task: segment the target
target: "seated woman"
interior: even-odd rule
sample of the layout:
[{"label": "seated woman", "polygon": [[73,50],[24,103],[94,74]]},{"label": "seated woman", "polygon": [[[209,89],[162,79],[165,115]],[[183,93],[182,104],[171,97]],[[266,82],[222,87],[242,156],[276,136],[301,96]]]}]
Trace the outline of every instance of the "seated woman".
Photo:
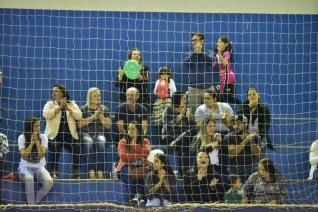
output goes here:
[{"label": "seated woman", "polygon": [[[21,156],[21,159],[19,165],[19,172],[21,178],[25,184],[25,189],[28,205],[39,203],[44,196],[50,191],[53,185],[53,180],[48,172],[45,168],[46,163],[45,156],[47,150],[48,144],[48,139],[46,135],[40,133],[40,121],[36,118],[25,119],[24,128],[24,134],[20,135],[18,139],[18,145]],[[35,197],[34,186],[34,178],[36,178],[42,183],[43,187],[39,190]]]},{"label": "seated woman", "polygon": [[194,147],[194,151],[191,152],[196,152],[200,149],[201,151],[205,151],[208,154],[210,163],[213,167],[216,172],[222,173],[226,171],[226,166],[225,157],[221,157],[225,154],[225,148],[221,148],[221,134],[215,132],[216,130],[216,121],[211,117],[209,117],[200,128],[199,132],[195,138],[193,139],[194,141],[192,145]]},{"label": "seated woman", "polygon": [[[109,132],[111,128],[112,123],[109,112],[109,109],[105,106],[101,104],[101,94],[99,88],[93,87],[88,90],[87,97],[87,103],[80,108],[82,112],[83,117],[78,123],[79,128],[81,128],[82,141],[84,145],[85,152],[88,154],[89,179],[103,179],[104,177],[105,147],[106,141],[108,138],[108,142],[110,142]],[[106,140],[107,133],[108,135]],[[97,171],[95,174],[95,170]]]},{"label": "seated woman", "polygon": [[179,175],[182,176],[185,171],[189,169],[190,165],[190,144],[192,139],[196,132],[194,133],[191,126],[195,126],[191,121],[191,109],[187,108],[186,95],[181,92],[174,92],[172,99],[172,106],[168,106],[165,110],[162,119],[163,124],[162,135],[162,140],[163,140],[162,144],[168,144],[176,146],[176,150],[180,153],[181,157],[179,157],[179,164],[181,164],[179,168]]},{"label": "seated woman", "polygon": [[123,67],[119,67],[118,72],[117,78],[115,80],[115,86],[120,88],[119,89],[119,99],[120,103],[125,102],[126,102],[126,93],[128,88],[133,87],[137,88],[140,94],[140,98],[138,99],[138,103],[142,103],[150,112],[150,92],[149,88],[150,72],[149,68],[143,63],[141,51],[140,52],[137,48],[133,48],[129,51],[127,60],[134,60],[138,62],[141,67],[140,73],[137,77],[136,79],[132,79],[128,78],[124,72]]},{"label": "seated woman", "polygon": [[287,193],[288,189],[284,177],[276,170],[272,161],[266,158],[260,160],[258,166],[258,172],[253,173],[248,179],[245,183],[242,188],[243,195],[243,199],[245,203],[258,203],[262,204],[266,203],[277,204],[281,204],[287,197]]},{"label": "seated woman", "polygon": [[247,95],[247,99],[244,103],[242,109],[237,113],[239,114],[243,114],[247,117],[248,121],[248,129],[249,133],[254,133],[260,136],[261,138],[261,142],[260,144],[263,150],[266,146],[273,150],[273,146],[270,138],[268,134],[271,119],[270,112],[267,106],[261,103],[259,93],[256,88],[252,87],[248,89]]},{"label": "seated woman", "polygon": [[128,126],[128,130],[127,137],[120,140],[118,144],[118,153],[120,158],[119,162],[117,166],[117,170],[120,178],[124,183],[128,185],[129,195],[135,195],[135,197],[129,201],[135,204],[140,204],[145,203],[144,196],[144,178],[148,172],[150,168],[148,164],[147,159],[151,149],[151,145],[149,140],[143,137],[141,125],[135,122],[131,122]]},{"label": "seated woman", "polygon": [[163,154],[156,154],[154,158],[153,171],[149,172],[147,175],[145,183],[146,187],[147,202],[146,206],[151,207],[156,207],[160,206],[162,201],[163,206],[167,206],[171,204],[172,198],[175,193],[175,189],[176,179],[171,167],[169,166],[167,156]]},{"label": "seated woman", "polygon": [[227,134],[231,131],[232,123],[232,122],[234,115],[233,111],[231,107],[228,103],[224,103],[220,102],[217,101],[218,97],[217,93],[209,90],[204,92],[203,97],[204,104],[199,106],[196,110],[195,113],[195,119],[197,127],[199,127],[203,124],[205,120],[211,117],[216,121],[216,132],[221,133],[222,137],[223,136]]},{"label": "seated woman", "polygon": [[71,100],[67,90],[64,85],[54,85],[52,92],[52,100],[47,101],[43,109],[43,116],[46,120],[46,124],[45,133],[50,141],[49,142],[49,152],[53,154],[53,158],[49,161],[48,165],[48,169],[52,172],[53,178],[58,178],[58,164],[60,153],[63,148],[67,150],[72,153],[73,159],[73,177],[78,179],[80,178],[79,161],[80,148],[79,139],[77,131],[76,121],[80,120],[82,117],[82,113],[78,106],[75,102]]},{"label": "seated woman", "polygon": [[219,202],[223,202],[224,195],[227,189],[221,178],[217,172],[216,173],[210,164],[209,166],[209,158],[206,152],[201,151],[197,155],[196,159],[195,166],[185,174],[184,179],[184,187],[187,199],[187,202],[194,203],[192,202],[199,203]]}]

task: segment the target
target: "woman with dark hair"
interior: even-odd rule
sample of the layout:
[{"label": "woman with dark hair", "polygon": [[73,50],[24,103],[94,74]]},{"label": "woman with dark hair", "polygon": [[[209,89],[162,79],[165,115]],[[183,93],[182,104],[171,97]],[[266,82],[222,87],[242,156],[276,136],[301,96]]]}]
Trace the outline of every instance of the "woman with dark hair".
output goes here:
[{"label": "woman with dark hair", "polygon": [[259,203],[263,204],[266,203],[277,204],[281,204],[287,197],[288,188],[284,178],[276,169],[272,160],[265,158],[260,160],[258,166],[258,172],[253,173],[248,179],[242,187],[243,197],[245,203]]},{"label": "woman with dark hair", "polygon": [[220,83],[217,87],[217,89],[220,95],[220,101],[223,102],[233,103],[237,104],[241,104],[241,101],[236,98],[235,97],[235,75],[234,70],[233,72],[231,53],[232,55],[232,46],[230,40],[226,37],[220,37],[217,42],[214,55],[213,64],[218,64],[219,69]]},{"label": "woman with dark hair", "polygon": [[224,195],[227,189],[221,178],[217,172],[213,168],[209,163],[209,157],[205,151],[201,151],[197,154],[194,167],[185,174],[184,179],[184,187],[187,199],[187,202],[192,203],[200,203],[219,202],[223,202]]},{"label": "woman with dark hair", "polygon": [[189,129],[190,115],[191,115],[187,110],[186,96],[184,93],[180,92],[175,92],[172,97],[172,105],[167,107],[164,112],[163,115],[162,120],[163,124],[162,137],[164,141],[166,142],[161,144],[168,144],[175,140],[176,138],[188,129]]},{"label": "woman with dark hair", "polygon": [[144,64],[143,63],[141,52],[136,48],[132,48],[128,54],[128,60],[134,60],[138,62],[141,67],[140,73],[135,80],[131,79],[130,79],[124,74],[123,67],[119,67],[117,77],[115,81],[115,86],[120,88],[119,89],[119,101],[121,102],[125,102],[126,100],[126,92],[128,88],[133,87],[137,88],[140,94],[140,96],[137,103],[141,103],[145,105],[150,112],[150,98],[149,93],[150,95],[149,89],[150,71],[148,67]]},{"label": "woman with dark hair", "polygon": [[190,168],[190,144],[194,135],[196,134],[196,130],[194,126],[196,125],[191,121],[191,108],[187,108],[187,102],[186,95],[181,92],[177,92],[173,94],[172,101],[172,106],[167,107],[164,112],[162,120],[163,124],[162,135],[162,145],[170,144],[170,146],[175,146],[178,153],[179,151],[179,172],[178,176],[182,176],[183,173]]},{"label": "woman with dark hair", "polygon": [[58,164],[60,152],[63,147],[67,150],[72,153],[73,157],[73,172],[74,178],[80,178],[79,161],[80,148],[79,143],[79,139],[77,131],[76,121],[79,121],[82,117],[82,113],[78,106],[75,102],[71,100],[67,90],[63,85],[54,85],[52,92],[52,100],[47,101],[43,109],[43,116],[46,120],[46,124],[45,133],[50,141],[49,144],[49,150],[53,155],[53,157],[48,165],[49,170],[52,172],[53,178],[58,178]]},{"label": "woman with dark hair", "polygon": [[[25,119],[24,126],[24,134],[20,135],[18,139],[18,145],[21,156],[21,159],[19,165],[19,171],[21,178],[25,184],[25,190],[28,204],[32,204],[39,203],[44,196],[50,191],[53,185],[53,180],[48,172],[45,168],[46,163],[45,156],[47,150],[48,144],[48,139],[46,135],[40,133],[40,123],[39,119],[35,118]],[[34,184],[35,178],[41,182],[43,186],[35,196],[34,188]]]},{"label": "woman with dark hair", "polygon": [[117,166],[117,170],[120,178],[124,183],[128,185],[129,193],[131,195],[135,195],[133,199],[130,200],[131,203],[140,204],[145,203],[144,196],[144,178],[148,172],[150,168],[148,164],[147,159],[151,149],[151,145],[148,139],[143,137],[141,125],[135,122],[131,122],[128,126],[128,132],[126,138],[121,139],[118,144],[118,152],[120,159]]},{"label": "woman with dark hair", "polygon": [[146,206],[151,207],[157,207],[161,205],[161,200],[164,207],[170,205],[174,194],[175,194],[175,190],[176,178],[168,162],[167,156],[162,154],[156,154],[154,158],[153,170],[147,174],[145,183],[146,187],[147,202]]},{"label": "woman with dark hair", "polygon": [[257,89],[251,86],[248,90],[247,95],[247,99],[244,103],[242,109],[237,113],[239,114],[243,114],[247,117],[248,121],[248,129],[249,133],[254,133],[260,136],[261,140],[260,145],[263,149],[267,146],[271,149],[273,150],[274,148],[268,133],[270,125],[271,117],[270,112],[267,106],[266,105],[261,103],[260,99],[260,95]]},{"label": "woman with dark hair", "polygon": [[228,103],[220,102],[218,100],[218,94],[211,90],[210,90],[203,92],[203,98],[204,104],[201,105],[196,109],[195,114],[195,119],[197,127],[201,127],[205,120],[211,117],[216,121],[216,132],[221,133],[222,136],[226,135],[227,133],[231,131],[232,124],[232,120],[234,116],[234,114],[233,110],[229,104]]}]

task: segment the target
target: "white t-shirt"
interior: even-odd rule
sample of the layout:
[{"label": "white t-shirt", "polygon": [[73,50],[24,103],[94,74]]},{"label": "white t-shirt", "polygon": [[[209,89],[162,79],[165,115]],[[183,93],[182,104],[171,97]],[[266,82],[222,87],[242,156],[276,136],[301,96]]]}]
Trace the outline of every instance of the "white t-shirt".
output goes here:
[{"label": "white t-shirt", "polygon": [[[45,167],[46,163],[45,157],[43,157],[41,158],[39,163],[32,163],[26,160],[21,157],[20,164],[19,162],[19,167],[24,166],[30,167],[33,168],[41,168]],[[18,143],[19,151],[22,149],[26,148],[25,145],[25,137],[23,133],[22,135],[20,135],[18,139]],[[47,149],[48,147],[48,137],[44,134],[40,134],[41,146],[42,146]]]},{"label": "white t-shirt", "polygon": [[[234,116],[234,113],[231,107],[228,103],[217,102],[218,107],[217,111],[213,114],[213,118],[215,119],[216,123],[216,128],[218,132],[228,131],[230,130],[227,125],[222,122],[222,115],[225,111],[229,117]],[[198,107],[195,113],[195,120],[196,122],[200,121],[204,121],[210,117],[211,117],[213,111],[204,104]]]},{"label": "white t-shirt", "polygon": [[253,115],[254,114],[250,113],[249,125],[248,130],[249,128],[249,133],[252,133],[259,134],[258,120],[258,116],[255,120],[253,124],[252,121],[252,117]]}]

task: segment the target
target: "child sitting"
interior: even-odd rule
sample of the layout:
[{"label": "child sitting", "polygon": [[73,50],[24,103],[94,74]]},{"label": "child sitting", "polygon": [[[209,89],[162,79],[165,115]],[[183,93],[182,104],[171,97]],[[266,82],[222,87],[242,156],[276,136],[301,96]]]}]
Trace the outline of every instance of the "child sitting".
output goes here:
[{"label": "child sitting", "polygon": [[225,195],[224,197],[225,203],[232,204],[238,204],[242,203],[242,197],[241,184],[241,180],[239,176],[237,175],[231,175],[230,178],[230,183],[231,187]]}]

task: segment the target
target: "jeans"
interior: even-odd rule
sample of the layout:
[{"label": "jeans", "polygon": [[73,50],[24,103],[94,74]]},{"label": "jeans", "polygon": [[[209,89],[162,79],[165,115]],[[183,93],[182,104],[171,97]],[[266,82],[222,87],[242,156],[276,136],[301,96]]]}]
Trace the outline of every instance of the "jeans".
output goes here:
[{"label": "jeans", "polygon": [[93,136],[88,133],[82,133],[82,140],[84,148],[85,154],[88,154],[88,168],[89,170],[93,170],[104,171],[105,154],[105,150],[106,138],[104,134],[97,134]]},{"label": "jeans", "polygon": [[[24,166],[20,166],[22,167],[19,167],[20,178],[22,179],[25,184],[25,190],[28,204],[34,204],[40,202],[41,199],[45,196],[46,196],[53,186],[53,180],[48,172],[44,167],[42,168],[32,168]],[[35,198],[34,185],[34,178],[35,176],[38,180],[38,181],[42,183],[43,186],[37,193]]]},{"label": "jeans", "polygon": [[58,172],[58,165],[60,153],[63,147],[72,154],[73,160],[73,168],[74,170],[78,170],[80,165],[79,157],[80,153],[80,146],[79,141],[75,140],[70,133],[59,133],[54,140],[49,140],[48,149],[51,154],[52,157],[48,164],[48,169],[50,172],[54,171]]},{"label": "jeans", "polygon": [[119,178],[126,184],[128,185],[128,192],[130,196],[131,199],[133,196],[134,195],[138,193],[138,194],[145,195],[145,192],[144,187],[145,183],[143,178],[138,180],[133,180],[129,178],[128,173],[128,169],[129,171],[128,165],[125,165],[118,174],[119,174]]}]

